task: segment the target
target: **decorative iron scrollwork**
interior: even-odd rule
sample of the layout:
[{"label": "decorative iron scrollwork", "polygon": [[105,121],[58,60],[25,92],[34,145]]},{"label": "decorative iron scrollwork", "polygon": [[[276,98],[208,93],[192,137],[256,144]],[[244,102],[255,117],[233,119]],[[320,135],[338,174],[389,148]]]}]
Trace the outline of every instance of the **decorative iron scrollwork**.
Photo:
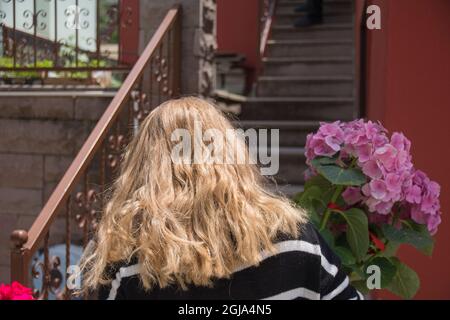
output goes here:
[{"label": "decorative iron scrollwork", "polygon": [[90,12],[87,8],[83,8],[78,6],[69,6],[69,7],[65,9],[64,14],[67,18],[65,22],[65,24],[66,28],[71,29],[84,29],[82,30],[89,28],[90,24],[88,20],[84,19],[81,18],[90,16]]},{"label": "decorative iron scrollwork", "polygon": [[120,161],[121,155],[122,152],[126,144],[126,139],[124,135],[120,134],[111,134],[108,139],[107,150],[108,152],[107,157],[108,165],[111,169],[115,169],[117,168]]},{"label": "decorative iron scrollwork", "polygon": [[[163,56],[161,54],[157,54],[154,59],[153,74],[154,80],[157,82],[161,89],[162,93],[171,95],[170,88],[169,90],[168,71],[168,67],[167,58]],[[160,46],[160,51],[161,53],[162,49]]]},{"label": "decorative iron scrollwork", "polygon": [[76,204],[79,209],[75,215],[75,219],[77,223],[79,228],[86,230],[90,228],[93,230],[96,230],[98,223],[97,215],[97,211],[95,206],[97,203],[97,194],[96,190],[92,189],[88,189],[83,192],[79,192],[76,194],[75,201]]},{"label": "decorative iron scrollwork", "polygon": [[150,102],[147,94],[136,90],[132,92],[131,97],[133,106],[133,116],[139,123],[149,114],[150,110]]},{"label": "decorative iron scrollwork", "polygon": [[33,263],[31,269],[31,273],[32,277],[36,279],[41,278],[42,282],[41,288],[34,288],[33,295],[38,299],[48,299],[49,293],[54,294],[57,298],[61,298],[63,294],[65,285],[61,288],[64,279],[63,274],[60,269],[61,265],[61,259],[57,256],[49,257],[49,235],[47,234],[44,241],[44,251],[43,260],[39,260],[38,258],[34,258]]}]

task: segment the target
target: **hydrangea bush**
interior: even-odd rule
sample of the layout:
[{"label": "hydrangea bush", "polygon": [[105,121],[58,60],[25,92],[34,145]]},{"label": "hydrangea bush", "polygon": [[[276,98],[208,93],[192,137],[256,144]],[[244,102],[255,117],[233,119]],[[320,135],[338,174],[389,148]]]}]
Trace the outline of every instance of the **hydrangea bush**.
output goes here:
[{"label": "hydrangea bush", "polygon": [[[311,219],[329,245],[340,257],[353,285],[367,294],[369,282],[405,298],[413,298],[421,283],[416,273],[395,256],[400,244],[410,244],[425,254],[431,255],[433,248],[433,237],[441,221],[441,216],[439,200],[440,186],[414,167],[410,151],[411,143],[402,133],[395,132],[389,137],[387,130],[381,124],[362,120],[356,120],[351,122],[322,123],[316,133],[308,135],[305,149],[308,169],[304,176],[306,181],[304,191],[296,197],[296,202],[310,212]],[[370,281],[372,266],[378,266],[381,273],[380,282]]]}]

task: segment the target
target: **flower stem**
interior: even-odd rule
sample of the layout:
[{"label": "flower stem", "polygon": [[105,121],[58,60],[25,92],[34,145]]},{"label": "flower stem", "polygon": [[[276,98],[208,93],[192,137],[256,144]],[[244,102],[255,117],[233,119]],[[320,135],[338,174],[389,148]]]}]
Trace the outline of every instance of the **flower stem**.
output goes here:
[{"label": "flower stem", "polygon": [[[322,218],[320,226],[320,231],[321,231],[325,228],[328,221],[331,213],[333,211],[329,208],[327,208]],[[338,185],[331,199],[331,203],[335,203],[343,190],[344,186],[340,185]]]}]

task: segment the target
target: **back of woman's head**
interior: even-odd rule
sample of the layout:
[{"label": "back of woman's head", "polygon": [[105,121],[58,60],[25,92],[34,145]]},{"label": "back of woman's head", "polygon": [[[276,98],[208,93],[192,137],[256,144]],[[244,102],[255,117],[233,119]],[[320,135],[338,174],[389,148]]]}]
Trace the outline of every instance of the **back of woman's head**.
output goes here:
[{"label": "back of woman's head", "polygon": [[247,161],[235,161],[243,155],[248,160],[248,150],[243,140],[239,138],[224,115],[208,102],[194,97],[188,97],[166,102],[154,109],[141,125],[139,131],[128,146],[123,159],[119,176],[114,185],[100,223],[94,250],[86,254],[82,262],[86,287],[93,288],[107,280],[104,273],[106,266],[114,262],[136,258],[140,265],[140,277],[146,289],[156,285],[163,287],[173,283],[184,288],[187,284],[208,285],[212,279],[230,276],[239,266],[257,264],[261,259],[261,251],[274,251],[273,239],[280,233],[298,235],[299,227],[305,220],[304,212],[293,207],[289,201],[266,190],[261,176],[256,166]]}]

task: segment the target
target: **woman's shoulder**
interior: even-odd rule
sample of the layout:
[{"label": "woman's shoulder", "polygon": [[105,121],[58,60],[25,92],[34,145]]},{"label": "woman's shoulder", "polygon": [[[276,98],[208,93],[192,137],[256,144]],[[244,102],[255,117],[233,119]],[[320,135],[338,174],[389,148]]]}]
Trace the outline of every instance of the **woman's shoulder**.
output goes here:
[{"label": "woman's shoulder", "polygon": [[320,243],[320,237],[316,229],[312,223],[311,222],[307,222],[298,226],[298,234],[297,236],[281,233],[277,236],[274,242],[279,243],[289,241],[298,241],[305,242],[309,243],[313,245],[319,245]]}]

